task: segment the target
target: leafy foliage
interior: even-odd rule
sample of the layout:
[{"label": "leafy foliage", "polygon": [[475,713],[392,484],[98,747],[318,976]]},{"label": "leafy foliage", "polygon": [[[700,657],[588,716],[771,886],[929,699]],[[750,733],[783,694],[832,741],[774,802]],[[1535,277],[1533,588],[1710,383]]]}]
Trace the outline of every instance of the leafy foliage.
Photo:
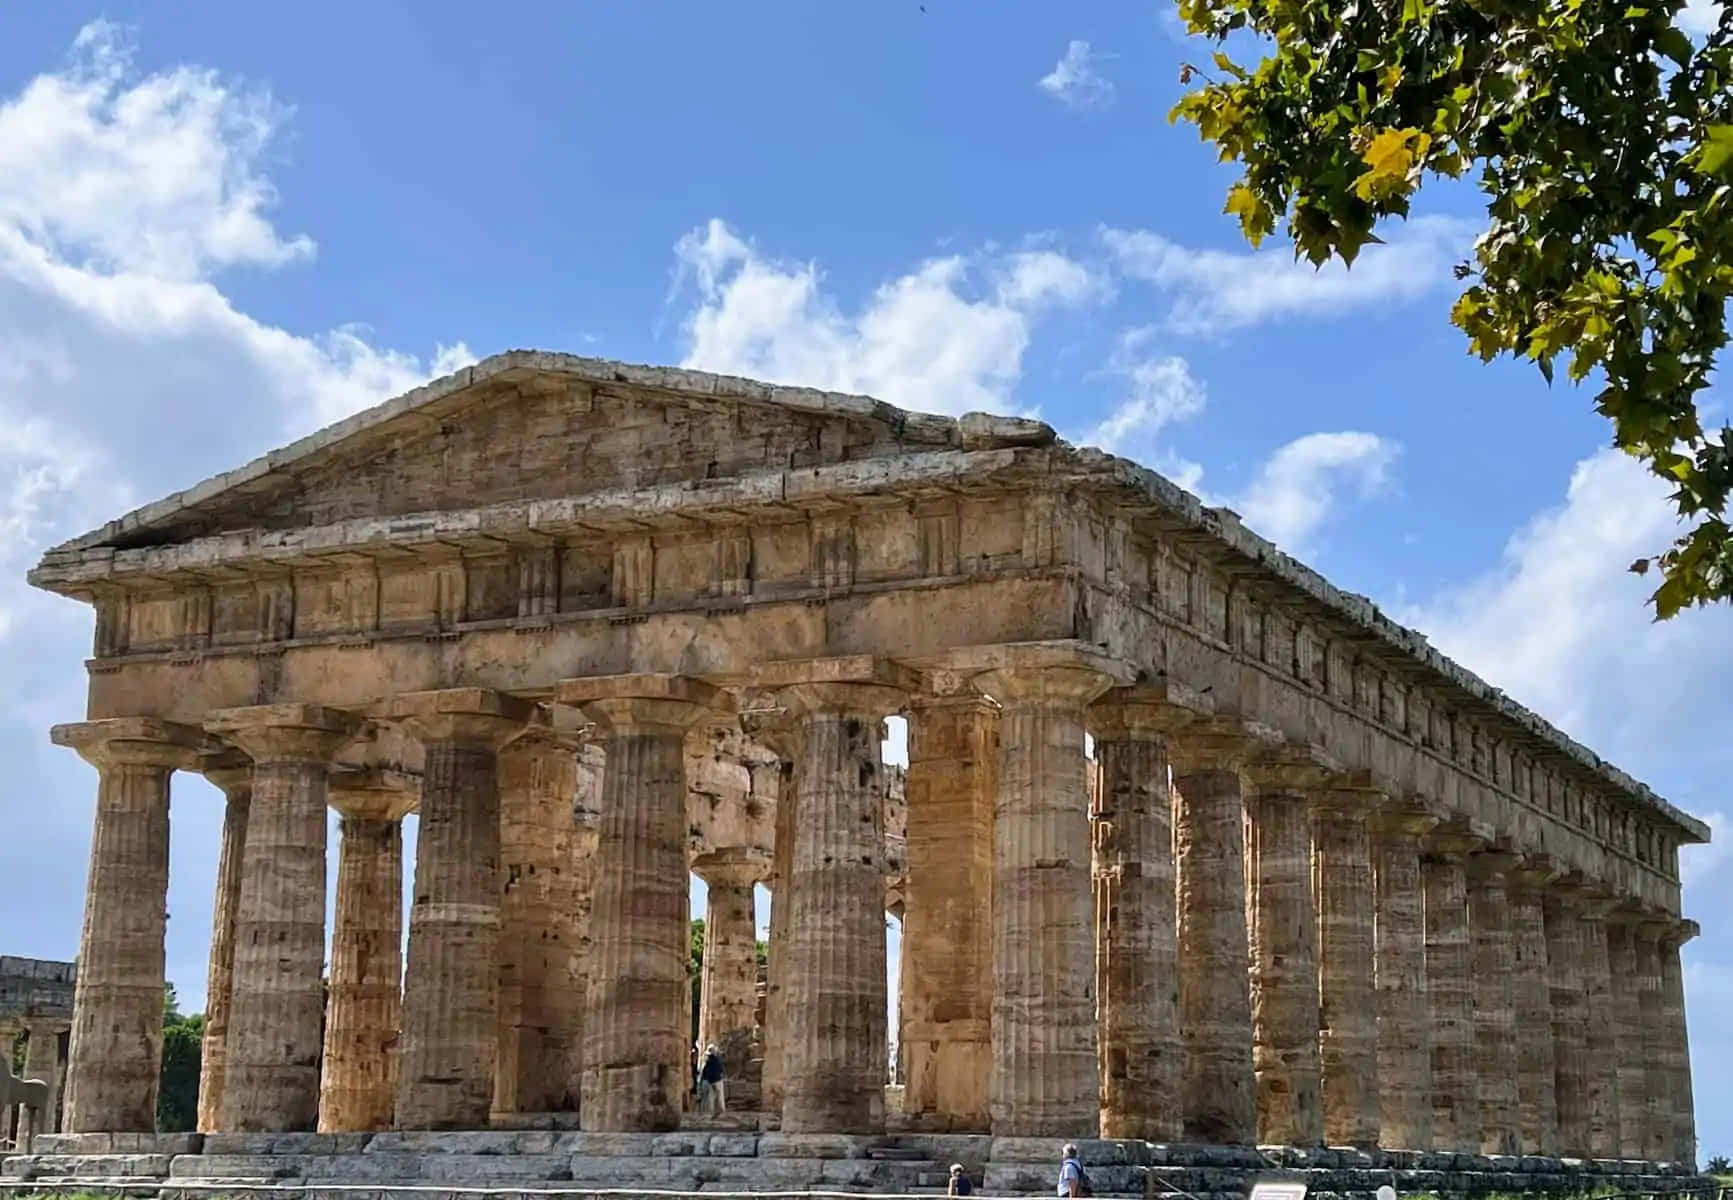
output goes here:
[{"label": "leafy foliage", "polygon": [[202,1052],[203,1015],[182,1016],[174,988],[170,983],[165,989],[164,1020],[164,1040],[157,1109],[157,1128],[164,1132],[192,1131],[196,1126]]},{"label": "leafy foliage", "polygon": [[1671,546],[1630,566],[1639,575],[1657,567],[1656,618],[1733,595],[1733,537],[1727,511],[1733,487],[1733,428],[1705,431],[1696,405],[1726,338],[1726,305],[1733,288],[1733,4],[1722,7],[1718,27],[1698,46],[1675,24],[1681,0],[1178,0],[1189,30],[1223,44],[1254,34],[1269,52],[1252,67],[1216,51],[1213,72],[1187,65],[1181,79],[1204,78],[1173,110],[1244,169],[1225,205],[1254,245],[1284,222],[1298,253],[1317,266],[1336,256],[1350,265],[1384,217],[1405,216],[1425,178],[1474,176],[1487,201],[1488,226],[1457,275],[1468,283],[1451,316],[1483,361],[1508,354],[1532,360],[1550,382],[1561,359],[1571,380],[1599,379],[1596,408],[1613,423],[1613,444],[1642,460],[1670,486],[1683,531]]}]

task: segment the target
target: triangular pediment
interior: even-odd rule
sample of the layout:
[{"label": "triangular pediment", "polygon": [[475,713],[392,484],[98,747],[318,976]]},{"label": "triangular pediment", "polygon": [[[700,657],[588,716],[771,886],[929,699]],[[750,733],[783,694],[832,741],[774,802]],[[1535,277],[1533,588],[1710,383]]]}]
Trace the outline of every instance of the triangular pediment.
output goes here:
[{"label": "triangular pediment", "polygon": [[867,397],[777,386],[727,376],[530,351],[503,353],[377,406],[239,468],[145,507],[58,548],[68,550],[157,546],[238,530],[294,529],[362,518],[433,512],[729,477],[760,470],[818,466],[957,444],[957,422],[904,411]]}]

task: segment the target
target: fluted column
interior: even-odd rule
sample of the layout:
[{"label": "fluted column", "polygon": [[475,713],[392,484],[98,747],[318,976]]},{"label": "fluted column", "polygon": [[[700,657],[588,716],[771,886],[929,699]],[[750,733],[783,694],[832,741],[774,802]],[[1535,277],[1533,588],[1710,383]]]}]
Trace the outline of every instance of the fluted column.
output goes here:
[{"label": "fluted column", "polygon": [[197,1128],[202,1132],[218,1131],[221,1100],[226,1080],[227,1049],[235,940],[235,924],[238,917],[246,827],[252,792],[252,766],[244,756],[232,753],[207,760],[200,767],[207,779],[225,794],[225,806],[219,851],[207,974],[205,1017],[201,1040],[201,1066],[197,1108]]},{"label": "fluted column", "polygon": [[1253,1070],[1245,864],[1245,812],[1239,767],[1246,757],[1274,744],[1280,737],[1269,728],[1223,717],[1178,731],[1170,740],[1174,788],[1179,1021],[1182,1035],[1181,1109],[1184,1141],[1247,1146],[1257,1139],[1256,1090]]},{"label": "fluted column", "polygon": [[100,771],[76,983],[64,1126],[71,1132],[154,1132],[162,1045],[170,772],[194,766],[205,739],[198,729],[147,718],[120,718],[56,726],[50,733],[55,744],[73,748]]},{"label": "fluted column", "polygon": [[789,906],[781,1122],[783,1132],[872,1132],[884,1128],[883,1091],[887,1070],[882,733],[883,718],[905,703],[907,680],[881,663],[853,659],[770,664],[759,676],[796,718],[797,765],[793,804],[794,841],[787,884]]},{"label": "fluted column", "polygon": [[398,695],[388,705],[390,716],[423,745],[424,757],[407,961],[405,968],[393,1124],[398,1129],[485,1128],[490,1112],[498,1047],[498,948],[500,912],[498,749],[523,729],[532,712],[528,702],[486,689],[454,689]]},{"label": "fluted column", "polygon": [[1248,765],[1246,863],[1248,940],[1259,1143],[1304,1146],[1322,1145],[1323,1127],[1319,1033],[1320,1026],[1317,912],[1312,893],[1310,793],[1327,782],[1329,767],[1304,746],[1290,745]]},{"label": "fluted column", "polygon": [[1313,874],[1317,921],[1323,1129],[1325,1144],[1369,1148],[1377,1145],[1380,1129],[1377,1008],[1375,982],[1375,893],[1368,821],[1378,796],[1364,791],[1334,790],[1313,795]]},{"label": "fluted column", "polygon": [[572,919],[577,900],[573,853],[576,743],[539,727],[511,743],[500,753],[501,897],[499,1040],[492,1107],[496,1113],[571,1112],[578,1108],[578,1078],[571,1069],[580,1052],[584,995],[577,985],[576,947]]},{"label": "fluted column", "polygon": [[1181,1043],[1179,1030],[1172,791],[1169,780],[1168,735],[1210,711],[1206,700],[1179,684],[1165,682],[1111,690],[1088,710],[1101,779],[1095,843],[1098,921],[1096,956],[1100,990],[1097,1003],[1103,1137],[1175,1141],[1181,1136]]},{"label": "fluted column", "polygon": [[316,1126],[319,1101],[319,1066],[323,1024],[326,897],[327,772],[334,754],[360,726],[351,714],[314,705],[282,704],[218,711],[207,720],[207,728],[253,758],[253,783],[237,907],[225,1080],[215,1120],[220,1130],[237,1132],[311,1130]]},{"label": "fluted column", "polygon": [[581,1081],[585,1061],[582,1023],[586,1012],[589,981],[593,972],[593,930],[591,917],[596,869],[596,852],[599,845],[602,784],[605,773],[605,752],[599,745],[585,744],[576,754],[578,768],[572,844],[572,905],[568,926],[573,949],[573,993],[572,1018],[577,1022],[568,1050],[566,1076],[575,1082],[573,1092],[581,1104]]},{"label": "fluted column", "polygon": [[1470,904],[1475,1054],[1481,1153],[1510,1156],[1522,1152],[1518,1081],[1519,1069],[1514,980],[1515,945],[1506,882],[1508,873],[1519,861],[1515,854],[1485,850],[1467,858]]},{"label": "fluted column", "polygon": [[1080,661],[1075,665],[1032,665],[996,670],[976,678],[976,686],[1001,706],[999,780],[994,832],[992,1067],[989,1088],[990,1127],[997,1136],[1095,1136],[1099,1129],[1099,1075],[1095,1015],[1091,858],[1083,710],[1111,684],[1112,677]]},{"label": "fluted column", "polygon": [[1557,874],[1539,860],[1529,860],[1510,873],[1507,887],[1512,945],[1512,989],[1516,1028],[1517,1087],[1522,1154],[1552,1156],[1558,1154],[1558,1122],[1556,1100],[1556,1066],[1553,1036],[1551,984],[1543,900],[1546,886]]},{"label": "fluted column", "polygon": [[694,862],[692,871],[706,882],[707,900],[704,946],[701,972],[698,1040],[701,1046],[717,1045],[730,1078],[740,1078],[749,1059],[756,1031],[757,999],[757,954],[754,888],[768,873],[769,864],[761,849],[733,848],[710,853]]},{"label": "fluted column", "polygon": [[771,869],[768,885],[772,899],[767,942],[764,1053],[761,1081],[761,1103],[766,1112],[780,1113],[783,1098],[784,1058],[788,1024],[786,1014],[789,920],[792,902],[791,885],[795,808],[794,798],[798,740],[791,721],[773,721],[743,716],[742,720],[752,734],[780,757]]},{"label": "fluted column", "polygon": [[1374,935],[1377,1000],[1380,1146],[1390,1149],[1427,1150],[1433,1145],[1431,1098],[1431,1008],[1427,985],[1423,891],[1419,840],[1438,823],[1435,817],[1417,810],[1396,808],[1379,813],[1373,820],[1376,908]]},{"label": "fluted column", "polygon": [[[56,1098],[58,1094],[60,1077],[59,1046],[59,1027],[51,1023],[37,1020],[26,1020],[25,1025],[27,1040],[22,1079],[40,1080],[48,1085],[48,1101],[45,1109],[37,1114],[31,1133],[37,1135],[57,1132]],[[10,1046],[10,1039],[0,1039],[0,1045]],[[29,1148],[24,1146],[19,1153],[27,1153]]]},{"label": "fluted column", "polygon": [[1607,938],[1615,1040],[1615,1069],[1620,1119],[1618,1157],[1628,1160],[1641,1160],[1647,1152],[1646,1127],[1649,1106],[1644,1049],[1642,993],[1646,986],[1639,960],[1637,938],[1638,910],[1623,907],[1608,915]]},{"label": "fluted column", "polygon": [[1425,910],[1427,991],[1432,1014],[1431,1037],[1433,1141],[1436,1149],[1476,1154],[1481,1144],[1477,1097],[1473,988],[1464,854],[1478,843],[1473,837],[1441,830],[1429,835],[1422,861]]},{"label": "fluted column", "polygon": [[974,1132],[988,1129],[988,1089],[991,1064],[993,812],[997,791],[999,717],[996,707],[981,696],[953,695],[917,698],[908,717],[907,834],[907,878],[904,922],[900,1058],[905,1076],[904,1113],[915,1126]]},{"label": "fluted column", "polygon": [[689,1077],[689,883],[687,849],[685,736],[694,725],[726,708],[726,697],[705,683],[681,676],[644,674],[567,680],[559,688],[560,701],[577,705],[601,728],[606,760],[593,890],[590,959],[584,1016],[580,1120],[585,1131],[650,1131],[677,1128]]},{"label": "fluted column", "polygon": [[1581,972],[1582,944],[1577,913],[1582,889],[1562,881],[1548,889],[1543,902],[1550,985],[1559,1152],[1570,1157],[1588,1155],[1590,1114],[1585,1036],[1586,1017]]},{"label": "fluted column", "polygon": [[1617,1158],[1620,1140],[1617,1082],[1618,1045],[1610,970],[1606,918],[1616,900],[1598,891],[1580,906],[1578,929],[1582,940],[1581,961],[1585,1015],[1585,1056],[1588,1081],[1589,1153],[1596,1158]]},{"label": "fluted column", "polygon": [[1699,928],[1695,921],[1680,919],[1668,926],[1658,944],[1662,999],[1661,1058],[1670,1087],[1659,1094],[1664,1112],[1669,1111],[1671,1136],[1668,1146],[1668,1156],[1672,1161],[1694,1165],[1696,1161],[1696,1139],[1693,1096],[1680,951],[1683,944],[1698,934]]},{"label": "fluted column", "polygon": [[382,772],[339,773],[328,786],[331,804],[341,816],[337,879],[325,1029],[318,1128],[322,1132],[378,1131],[390,1128],[395,1098],[401,999],[403,869],[402,817],[415,805],[415,780]]}]

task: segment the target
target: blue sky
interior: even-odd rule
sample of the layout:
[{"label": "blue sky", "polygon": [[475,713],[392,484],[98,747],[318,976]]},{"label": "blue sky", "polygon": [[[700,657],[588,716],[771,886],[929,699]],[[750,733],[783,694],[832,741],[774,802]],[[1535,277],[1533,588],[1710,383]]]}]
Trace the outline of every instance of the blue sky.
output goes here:
[{"label": "blue sky", "polygon": [[[0,750],[11,765],[0,873],[34,899],[29,923],[10,921],[5,952],[67,958],[76,946],[94,774],[46,740],[47,725],[80,716],[89,611],[21,585],[40,548],[477,356],[528,345],[874,392],[909,407],[1035,412],[1073,439],[1104,444],[1165,471],[1430,635],[1435,643],[1690,810],[1726,828],[1733,618],[1719,610],[1652,627],[1625,563],[1664,544],[1671,530],[1658,489],[1611,451],[1587,396],[1511,364],[1478,365],[1448,322],[1451,270],[1475,232],[1473,192],[1442,189],[1349,273],[1298,268],[1281,246],[1251,254],[1219,209],[1230,175],[1189,130],[1166,124],[1181,62],[1208,53],[1183,41],[1169,4],[975,6],[902,0],[874,5],[499,5],[322,5],[13,6],[0,47],[0,678]],[[1733,980],[1733,930],[1716,927],[1733,894],[1723,845],[1687,852],[1687,910],[1708,928],[1686,951],[1703,1150],[1733,1153],[1733,1087],[1710,1068],[1733,1052],[1733,1020],[1713,1003]],[[177,784],[169,968],[187,998],[201,995],[218,813],[213,793],[184,775]]]}]

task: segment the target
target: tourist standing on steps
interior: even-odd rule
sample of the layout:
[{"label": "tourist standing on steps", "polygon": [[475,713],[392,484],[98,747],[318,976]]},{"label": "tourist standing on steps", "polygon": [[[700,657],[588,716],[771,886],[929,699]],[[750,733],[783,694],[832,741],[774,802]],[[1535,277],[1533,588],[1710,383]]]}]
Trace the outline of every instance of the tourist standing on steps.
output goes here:
[{"label": "tourist standing on steps", "polygon": [[1057,1188],[1057,1197],[1086,1197],[1092,1194],[1089,1184],[1088,1177],[1081,1164],[1078,1155],[1078,1147],[1074,1144],[1067,1144],[1063,1147],[1061,1168]]},{"label": "tourist standing on steps", "polygon": [[708,1115],[719,1116],[725,1111],[725,1088],[723,1059],[716,1045],[712,1042],[706,1048],[699,1078],[699,1085],[704,1107]]},{"label": "tourist standing on steps", "polygon": [[972,1182],[965,1173],[963,1165],[959,1163],[954,1163],[950,1165],[948,1190],[947,1195],[952,1197],[972,1195]]}]

